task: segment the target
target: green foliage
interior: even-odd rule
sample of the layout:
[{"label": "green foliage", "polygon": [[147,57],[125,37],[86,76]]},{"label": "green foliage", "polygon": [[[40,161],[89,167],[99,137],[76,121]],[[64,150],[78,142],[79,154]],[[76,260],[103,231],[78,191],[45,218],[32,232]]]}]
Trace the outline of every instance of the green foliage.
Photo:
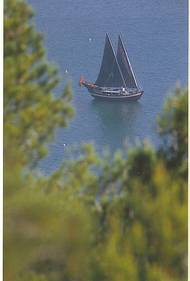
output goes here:
[{"label": "green foliage", "polygon": [[66,126],[67,122],[73,116],[73,111],[70,105],[71,95],[71,89],[68,84],[59,98],[55,98],[52,92],[55,88],[60,80],[56,67],[47,62],[45,55],[45,50],[43,46],[43,39],[41,34],[36,32],[33,20],[33,13],[31,8],[22,0],[6,0],[4,14],[4,82],[5,86],[4,91],[4,117],[5,143],[5,149],[8,150],[10,143],[19,149],[22,154],[23,163],[33,165],[46,154],[45,144],[50,140],[57,126]]},{"label": "green foliage", "polygon": [[[174,93],[170,98],[168,98],[165,104],[164,109],[158,120],[159,125],[158,130],[164,141],[164,145],[161,148],[160,152],[167,162],[168,164],[168,168],[176,169],[181,175],[187,177],[187,156],[188,134],[187,132],[188,128],[188,122],[187,118],[188,112],[188,93],[187,89],[182,90],[177,87]],[[181,169],[178,168],[181,167]]]},{"label": "green foliage", "polygon": [[62,96],[56,99],[53,95],[52,91],[57,83],[57,71],[45,61],[41,34],[36,33],[32,21],[33,13],[25,2],[17,0],[5,0],[5,52],[4,133],[5,160],[4,171],[4,281],[57,281],[61,280],[66,281],[100,281],[187,281],[187,184],[186,180],[187,166],[187,90],[179,89],[168,99],[159,119],[159,130],[163,142],[158,152],[146,143],[129,151],[127,156],[118,151],[113,157],[109,155],[97,156],[92,146],[85,144],[74,153],[74,158],[67,159],[60,168],[48,177],[37,177],[29,166],[44,156],[44,148],[57,126],[65,126],[72,114],[70,103],[70,91],[66,87]]},{"label": "green foliage", "polygon": [[20,184],[17,192],[6,197],[5,212],[6,219],[4,236],[5,238],[5,254],[4,258],[5,268],[5,280],[14,280],[16,275],[19,281],[23,279],[22,275],[30,273],[35,273],[37,277],[44,276],[50,280],[72,280],[77,278],[80,280],[87,280],[89,274],[88,270],[89,266],[91,246],[93,242],[93,222],[91,222],[89,213],[86,210],[83,203],[73,197],[69,197],[63,193],[57,192],[51,192],[47,193],[42,189],[42,185],[37,183],[33,186],[32,182],[27,179]]},{"label": "green foliage", "polygon": [[136,179],[140,178],[140,181],[145,184],[146,183],[149,181],[150,177],[150,176],[153,172],[153,169],[155,164],[156,158],[154,150],[149,147],[149,145],[145,143],[146,144],[142,147],[140,147],[135,150],[130,151],[128,157],[128,167],[129,165],[128,171],[128,175],[132,180],[132,178]]},{"label": "green foliage", "polygon": [[[138,265],[138,278],[132,280],[153,280],[147,276],[151,275],[152,268],[157,267],[158,271],[163,271],[166,276],[168,271],[172,275],[174,280],[178,280],[180,275],[183,281],[182,277],[185,271],[185,266],[184,262],[187,243],[187,235],[186,230],[187,212],[186,208],[187,204],[186,199],[181,202],[179,194],[182,188],[185,193],[185,198],[187,198],[186,183],[177,182],[173,181],[167,173],[165,168],[161,163],[157,163],[153,168],[150,178],[149,183],[143,184],[140,177],[132,181],[132,187],[128,189],[128,193],[122,200],[120,204],[121,198],[114,207],[117,214],[119,207],[121,210],[119,214],[118,221],[122,218],[123,228],[123,234],[126,238],[127,247],[126,251],[129,247],[131,255]],[[175,209],[171,207],[175,205]]]}]

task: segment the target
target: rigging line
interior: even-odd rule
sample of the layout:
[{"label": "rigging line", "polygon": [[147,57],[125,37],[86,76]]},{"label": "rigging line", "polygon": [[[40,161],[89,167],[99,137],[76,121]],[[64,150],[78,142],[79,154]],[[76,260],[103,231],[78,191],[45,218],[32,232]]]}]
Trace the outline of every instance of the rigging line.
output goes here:
[{"label": "rigging line", "polygon": [[123,43],[121,34],[120,33],[119,38],[121,43],[126,56],[128,61],[129,66],[133,76],[135,83],[138,89],[138,84],[136,78],[136,77],[132,68],[129,58],[127,51]]}]

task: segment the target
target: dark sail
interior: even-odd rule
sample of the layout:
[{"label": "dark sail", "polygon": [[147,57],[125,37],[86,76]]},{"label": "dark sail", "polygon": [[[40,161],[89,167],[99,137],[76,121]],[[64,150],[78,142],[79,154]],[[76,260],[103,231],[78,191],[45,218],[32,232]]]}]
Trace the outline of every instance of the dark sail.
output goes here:
[{"label": "dark sail", "polygon": [[105,44],[103,57],[101,66],[99,74],[95,84],[101,87],[125,87],[125,81],[122,74],[121,70],[118,63],[112,46],[109,38],[107,34],[106,35],[106,39]]},{"label": "dark sail", "polygon": [[120,36],[119,35],[118,41],[117,58],[117,60],[118,62],[123,75],[127,88],[138,88],[137,82],[136,81],[135,76],[132,69],[128,56],[123,44]]}]

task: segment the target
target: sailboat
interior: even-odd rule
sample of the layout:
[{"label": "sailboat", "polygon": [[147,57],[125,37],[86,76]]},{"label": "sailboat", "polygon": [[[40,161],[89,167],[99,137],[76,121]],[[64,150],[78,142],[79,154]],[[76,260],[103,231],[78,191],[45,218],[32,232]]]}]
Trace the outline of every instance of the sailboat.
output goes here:
[{"label": "sailboat", "polygon": [[123,43],[121,36],[119,35],[118,41],[117,54],[115,54],[111,41],[107,33],[106,35],[104,50],[101,66],[98,77],[95,83],[89,82],[87,81],[81,76],[79,83],[80,86],[85,86],[93,97],[98,98],[120,100],[135,101],[139,99],[143,94],[143,90],[139,88],[134,72],[130,63],[128,55]]}]

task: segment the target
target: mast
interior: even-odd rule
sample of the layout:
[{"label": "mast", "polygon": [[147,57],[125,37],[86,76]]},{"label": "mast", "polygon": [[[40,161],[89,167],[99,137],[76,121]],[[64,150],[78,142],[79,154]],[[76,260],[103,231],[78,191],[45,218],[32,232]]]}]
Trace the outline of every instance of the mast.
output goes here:
[{"label": "mast", "polygon": [[129,88],[137,88],[138,90],[138,86],[136,78],[131,65],[130,62],[128,55],[123,43],[120,34],[118,40],[117,58],[119,64],[124,78],[125,80],[126,86]]},{"label": "mast", "polygon": [[101,87],[126,87],[124,78],[115,54],[109,37],[107,33],[106,35],[105,44],[103,57],[101,66],[99,74],[95,84]]}]

